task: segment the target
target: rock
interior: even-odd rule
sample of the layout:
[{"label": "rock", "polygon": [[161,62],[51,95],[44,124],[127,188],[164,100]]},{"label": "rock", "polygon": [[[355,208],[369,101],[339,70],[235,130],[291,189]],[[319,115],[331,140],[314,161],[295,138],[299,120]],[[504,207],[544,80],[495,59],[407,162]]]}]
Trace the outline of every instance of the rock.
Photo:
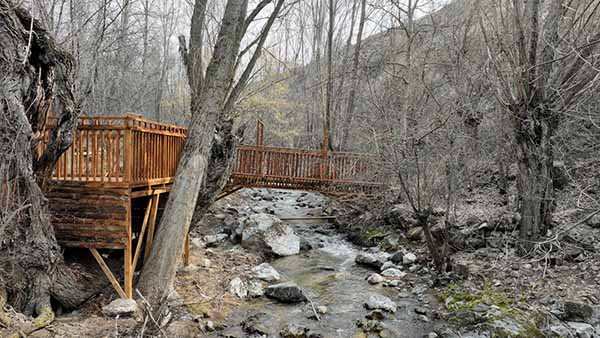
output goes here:
[{"label": "rock", "polygon": [[385,318],[385,314],[380,310],[375,310],[371,311],[364,317],[370,320],[382,320]]},{"label": "rock", "polygon": [[391,262],[392,262],[395,264],[401,264],[403,260],[404,254],[404,252],[402,251],[397,251],[389,258]]},{"label": "rock", "polygon": [[138,310],[138,306],[135,300],[131,299],[127,299],[119,298],[106,305],[102,307],[102,313],[107,316],[112,317],[120,316],[118,317],[132,316],[136,314]]},{"label": "rock", "polygon": [[356,255],[355,262],[358,264],[376,268],[376,269],[380,269],[383,265],[385,261],[385,259],[384,259],[378,255],[369,253],[361,252]]},{"label": "rock", "polygon": [[593,314],[593,307],[587,304],[574,302],[570,301],[565,301],[563,305],[563,309],[564,315],[563,319],[571,321],[585,321],[591,318]]},{"label": "rock", "polygon": [[206,247],[211,247],[216,245],[221,242],[225,241],[229,236],[226,234],[219,234],[215,235],[208,235],[203,237]]},{"label": "rock", "polygon": [[269,263],[263,263],[251,269],[251,276],[255,278],[260,279],[267,282],[274,282],[280,280],[280,275]]},{"label": "rock", "polygon": [[308,329],[299,326],[294,324],[287,324],[280,332],[280,336],[283,338],[306,338],[307,336]]},{"label": "rock", "polygon": [[251,215],[244,219],[241,240],[242,247],[252,250],[262,251],[279,256],[286,256],[298,254],[300,250],[300,240],[291,227],[284,223],[274,216],[263,213],[259,213]]},{"label": "rock", "polygon": [[381,275],[387,277],[402,278],[406,276],[406,273],[405,273],[398,269],[393,268],[389,268],[382,272]]},{"label": "rock", "polygon": [[381,283],[386,280],[384,278],[384,277],[376,273],[372,273],[367,279],[367,281],[369,284],[373,284],[373,285]]},{"label": "rock", "polygon": [[230,293],[238,297],[239,298],[243,298],[247,297],[248,293],[248,291],[247,287],[243,281],[238,277],[236,277],[230,281],[228,289]]},{"label": "rock", "polygon": [[439,337],[437,333],[433,332],[432,332],[428,334],[427,337],[428,338],[437,338]]},{"label": "rock", "polygon": [[597,337],[596,332],[596,331],[592,325],[586,323],[578,322],[568,322],[569,327],[575,331],[577,337],[580,338],[593,338]]},{"label": "rock", "polygon": [[300,239],[300,251],[308,251],[313,249],[314,247],[311,242],[309,242],[306,238],[302,237]]},{"label": "rock", "polygon": [[264,295],[264,287],[261,281],[255,280],[250,280],[248,283],[247,288],[248,292],[248,296],[253,297],[260,297]]},{"label": "rock", "polygon": [[204,329],[207,331],[211,332],[215,330],[216,329],[215,326],[214,322],[210,320],[206,320],[204,324]]},{"label": "rock", "polygon": [[384,284],[384,286],[389,287],[397,287],[401,285],[402,283],[403,282],[399,279],[392,279],[394,280],[386,281]]},{"label": "rock", "polygon": [[269,286],[265,290],[265,294],[267,297],[275,299],[285,303],[294,303],[301,302],[307,300],[306,296],[302,290],[299,286],[292,282],[287,282]]},{"label": "rock", "polygon": [[327,307],[325,306],[317,306],[316,309],[316,311],[320,314],[324,315],[328,313],[329,312]]},{"label": "rock", "polygon": [[559,323],[561,324],[550,326],[548,329],[549,333],[547,336],[553,337],[570,338],[574,338],[574,336],[573,332],[569,327],[562,323]]},{"label": "rock", "polygon": [[415,263],[417,259],[416,255],[415,255],[412,253],[408,253],[404,255],[402,259],[402,263],[405,265],[409,265]]},{"label": "rock", "polygon": [[382,271],[386,270],[390,268],[400,269],[399,267],[392,262],[391,261],[387,261],[381,266],[380,271]]},{"label": "rock", "polygon": [[397,308],[397,304],[387,297],[377,294],[372,294],[368,299],[365,305],[367,309],[373,310],[377,310],[377,309],[386,311],[391,312],[395,312]]},{"label": "rock", "polygon": [[189,320],[180,320],[172,322],[166,329],[165,334],[167,337],[180,338],[193,338],[199,336],[201,332],[199,327],[197,323],[193,321]]}]

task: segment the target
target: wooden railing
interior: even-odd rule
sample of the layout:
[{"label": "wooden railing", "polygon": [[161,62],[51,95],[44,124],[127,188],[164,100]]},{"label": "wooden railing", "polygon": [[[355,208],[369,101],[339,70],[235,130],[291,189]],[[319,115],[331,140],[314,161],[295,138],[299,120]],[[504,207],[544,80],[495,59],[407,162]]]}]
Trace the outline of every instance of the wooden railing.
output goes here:
[{"label": "wooden railing", "polygon": [[59,158],[52,179],[59,180],[78,181],[103,184],[107,185],[138,186],[163,183],[168,183],[173,179],[185,140],[186,132],[185,128],[155,122],[133,116],[123,116],[119,117],[80,117],[79,125],[72,146]]},{"label": "wooden railing", "polygon": [[377,176],[374,158],[359,154],[339,152],[329,152],[325,153],[321,151],[261,146],[245,146],[238,146],[236,162],[233,172],[233,182],[242,185],[277,187],[300,188],[303,184],[310,190],[311,186],[318,190],[348,190],[343,187],[362,185],[366,187],[378,186],[380,183]]}]

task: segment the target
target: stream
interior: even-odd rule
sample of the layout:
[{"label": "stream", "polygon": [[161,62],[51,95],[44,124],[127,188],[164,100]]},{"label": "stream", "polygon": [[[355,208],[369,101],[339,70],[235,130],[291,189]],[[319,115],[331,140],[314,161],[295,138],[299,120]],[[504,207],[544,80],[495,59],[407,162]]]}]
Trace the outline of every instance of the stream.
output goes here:
[{"label": "stream", "polygon": [[[286,325],[293,324],[308,330],[307,337],[422,337],[432,331],[433,323],[423,316],[416,313],[415,309],[428,308],[421,300],[426,299],[427,295],[418,297],[409,291],[420,286],[406,283],[406,292],[400,292],[398,288],[369,284],[365,279],[374,271],[358,265],[354,261],[357,254],[361,249],[348,242],[335,228],[332,224],[316,224],[296,223],[292,225],[296,234],[305,239],[314,247],[310,250],[304,251],[297,255],[279,258],[269,262],[280,274],[283,281],[292,281],[301,287],[313,303],[285,304],[263,297],[246,301],[230,314],[227,321],[229,327],[215,336],[224,337],[249,337],[243,329],[244,323],[249,318],[255,317],[259,323],[270,330],[269,337],[279,337],[279,333]],[[282,218],[313,216],[321,216],[323,208],[326,203],[325,197],[317,194],[278,190],[254,190],[259,192],[261,198],[255,198],[254,211],[269,211]],[[356,324],[370,312],[364,305],[370,294],[379,294],[391,298],[398,306],[396,313],[386,313],[373,335],[365,335]],[[320,320],[315,320],[315,311],[312,307],[327,306],[327,313],[320,316]],[[422,292],[427,288],[421,286]]]}]

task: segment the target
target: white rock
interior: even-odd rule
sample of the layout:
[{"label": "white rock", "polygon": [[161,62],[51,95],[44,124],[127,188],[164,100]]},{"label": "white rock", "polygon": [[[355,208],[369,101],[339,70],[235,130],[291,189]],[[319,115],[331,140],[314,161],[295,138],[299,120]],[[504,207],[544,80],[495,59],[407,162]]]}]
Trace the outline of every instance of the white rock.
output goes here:
[{"label": "white rock", "polygon": [[225,234],[218,234],[216,235],[208,235],[203,237],[206,246],[212,246],[227,239],[229,235]]},{"label": "white rock", "polygon": [[248,283],[247,289],[248,291],[248,295],[251,297],[260,297],[264,295],[265,291],[262,282],[257,280],[250,280]]},{"label": "white rock", "polygon": [[417,259],[416,255],[415,255],[412,253],[408,253],[403,256],[403,260],[402,260],[404,265],[409,265],[414,263]]},{"label": "white rock", "polygon": [[387,261],[381,266],[380,271],[382,271],[386,270],[390,268],[394,268],[399,269],[399,267],[392,262],[391,261]]},{"label": "white rock", "polygon": [[279,273],[268,263],[263,263],[251,269],[251,276],[255,278],[263,280],[267,282],[272,282],[279,281],[280,277]]},{"label": "white rock", "polygon": [[264,213],[260,213],[246,217],[243,222],[243,229],[241,235],[241,243],[244,248],[260,251],[267,251],[279,256],[286,256],[298,254],[300,251],[300,239],[289,225],[285,224],[275,217]]},{"label": "white rock", "polygon": [[406,276],[406,273],[405,273],[398,269],[393,268],[389,268],[382,272],[381,275],[387,277],[402,278]]},{"label": "white rock", "polygon": [[368,299],[365,305],[367,309],[373,310],[377,310],[377,309],[386,311],[391,312],[395,312],[397,308],[397,304],[387,297],[377,294],[372,294]]},{"label": "white rock", "polygon": [[580,322],[568,322],[568,325],[576,332],[576,336],[579,338],[591,338],[598,337],[595,335],[596,331],[592,325],[586,323]]},{"label": "white rock", "polygon": [[238,277],[236,277],[230,281],[229,286],[229,292],[239,298],[243,298],[247,297],[248,293],[248,291],[247,287],[243,281]]},{"label": "white rock", "polygon": [[126,316],[130,316],[134,314],[138,311],[138,306],[135,300],[131,299],[125,299],[121,298],[115,300],[108,304],[102,307],[102,312],[107,316],[114,317],[118,316],[122,317]]},{"label": "white rock", "polygon": [[328,313],[328,308],[325,306],[318,306],[316,309],[318,313],[323,315]]},{"label": "white rock", "polygon": [[385,279],[380,275],[376,273],[372,273],[367,279],[368,283],[373,284],[377,284],[382,283]]}]

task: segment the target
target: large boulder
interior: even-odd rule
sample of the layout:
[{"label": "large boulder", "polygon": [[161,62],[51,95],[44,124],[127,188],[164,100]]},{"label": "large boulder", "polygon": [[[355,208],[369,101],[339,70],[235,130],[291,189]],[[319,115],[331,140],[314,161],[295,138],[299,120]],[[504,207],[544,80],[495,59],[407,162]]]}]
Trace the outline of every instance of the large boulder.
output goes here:
[{"label": "large boulder", "polygon": [[300,251],[300,240],[291,227],[272,215],[262,213],[258,213],[247,217],[242,221],[241,243],[242,247],[248,249],[275,255],[280,256],[286,256],[298,254]]},{"label": "large boulder", "polygon": [[307,297],[299,286],[292,282],[287,282],[268,286],[265,290],[265,294],[267,297],[275,299],[285,303],[296,303],[301,302],[307,300]]}]

